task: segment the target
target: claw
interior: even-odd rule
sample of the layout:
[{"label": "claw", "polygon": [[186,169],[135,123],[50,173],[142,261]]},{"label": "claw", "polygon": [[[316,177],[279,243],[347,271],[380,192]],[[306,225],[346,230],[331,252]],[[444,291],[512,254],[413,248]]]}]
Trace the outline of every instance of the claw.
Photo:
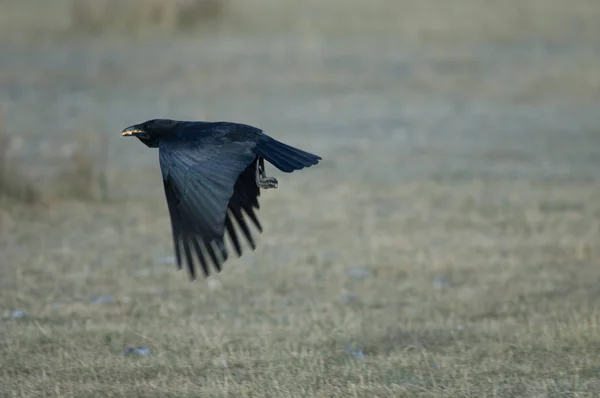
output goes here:
[{"label": "claw", "polygon": [[257,183],[260,188],[266,189],[273,188],[277,188],[278,186],[278,181],[273,177],[265,177],[267,178],[262,178]]},{"label": "claw", "polygon": [[264,162],[262,158],[258,158],[256,166],[256,171],[255,180],[258,187],[263,189],[278,188],[278,182],[276,178],[272,177],[267,177],[264,168]]}]

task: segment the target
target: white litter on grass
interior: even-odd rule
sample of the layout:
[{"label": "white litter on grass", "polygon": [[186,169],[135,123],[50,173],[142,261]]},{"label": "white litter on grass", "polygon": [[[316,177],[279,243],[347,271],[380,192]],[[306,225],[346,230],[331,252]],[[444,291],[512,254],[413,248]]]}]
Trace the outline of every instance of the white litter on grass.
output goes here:
[{"label": "white litter on grass", "polygon": [[351,355],[355,358],[358,359],[362,359],[366,358],[366,356],[362,350],[354,350],[354,348],[350,345],[344,347],[344,351]]},{"label": "white litter on grass", "polygon": [[125,356],[138,355],[142,356],[146,356],[151,355],[151,351],[149,348],[138,346],[140,347],[129,347],[121,351],[120,355]]},{"label": "white litter on grass", "polygon": [[340,301],[345,304],[357,302],[359,301],[358,297],[354,294],[350,293],[346,293],[342,295]]},{"label": "white litter on grass", "polygon": [[359,268],[349,268],[347,272],[348,276],[353,277],[358,277],[363,278],[371,276],[372,272],[368,269],[364,268],[357,267]]},{"label": "white litter on grass", "polygon": [[439,276],[435,278],[434,283],[435,287],[440,288],[444,287],[449,285],[450,283],[447,278],[446,278],[443,276]]},{"label": "white litter on grass", "polygon": [[167,256],[159,259],[158,261],[160,264],[169,265],[174,265],[176,261],[175,257],[171,256]]},{"label": "white litter on grass", "polygon": [[15,310],[8,316],[11,318],[16,319],[24,317],[27,315],[25,311],[21,310]]},{"label": "white litter on grass", "polygon": [[113,301],[115,299],[111,296],[100,296],[102,297],[97,297],[92,299],[91,302],[95,304],[104,303],[109,303]]}]

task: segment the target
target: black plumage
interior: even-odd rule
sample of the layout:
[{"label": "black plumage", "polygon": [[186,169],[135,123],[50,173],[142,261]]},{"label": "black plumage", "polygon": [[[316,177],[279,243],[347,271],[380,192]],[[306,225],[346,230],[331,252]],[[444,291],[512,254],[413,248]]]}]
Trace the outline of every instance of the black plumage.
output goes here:
[{"label": "black plumage", "polygon": [[[124,129],[122,135],[136,137],[150,148],[159,148],[159,157],[165,194],[171,221],[174,248],[177,266],[181,269],[185,263],[192,279],[196,278],[195,255],[204,275],[209,276],[209,261],[219,273],[229,254],[225,242],[225,232],[229,235],[237,256],[243,256],[240,235],[245,237],[252,249],[256,247],[246,216],[261,233],[262,227],[256,213],[259,207],[260,188],[277,188],[277,179],[265,176],[264,159],[280,170],[287,173],[317,164],[321,157],[287,145],[268,136],[259,129],[245,124],[222,122],[179,121],[166,119],[154,119]],[[241,232],[236,231],[234,221]]]}]

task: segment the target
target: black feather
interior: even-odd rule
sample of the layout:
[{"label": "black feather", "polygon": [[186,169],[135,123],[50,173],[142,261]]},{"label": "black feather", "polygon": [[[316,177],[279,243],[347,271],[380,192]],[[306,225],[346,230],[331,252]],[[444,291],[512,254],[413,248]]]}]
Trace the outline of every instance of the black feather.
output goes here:
[{"label": "black feather", "polygon": [[[207,276],[209,275],[209,272],[206,261],[202,253],[201,247],[198,241],[195,237],[191,237],[190,236],[189,241],[193,247],[197,257],[199,263],[202,269],[204,275]],[[191,274],[192,279],[195,279],[196,275],[196,273],[195,269],[196,268],[192,269],[192,276]]]},{"label": "black feather", "polygon": [[183,244],[185,256],[187,262],[189,273],[191,278],[194,279],[196,278],[196,274],[195,270],[194,265],[192,254],[189,246],[189,242],[187,241],[183,241]]},{"label": "black feather", "polygon": [[227,216],[226,221],[226,225],[227,231],[231,239],[235,249],[238,256],[242,256],[242,251],[240,243],[235,230],[234,226],[232,222],[232,217],[231,211]]},{"label": "black feather", "polygon": [[258,161],[263,169],[265,159],[281,171],[289,173],[318,163],[321,158],[273,139],[254,127],[242,124],[223,122],[195,122],[154,119],[126,129],[151,148],[158,147],[165,194],[169,212],[177,267],[181,269],[185,264],[191,278],[195,280],[197,273],[193,256],[194,252],[204,275],[209,276],[209,260],[219,273],[229,255],[224,240],[225,234],[229,235],[236,254],[241,257],[243,253],[240,234],[244,236],[254,251],[256,245],[245,217],[249,218],[260,233],[264,230],[255,211],[260,209],[259,200],[260,190],[255,181]]},{"label": "black feather", "polygon": [[257,146],[257,154],[265,159],[282,171],[290,173],[295,170],[299,170],[305,167],[317,164],[321,157],[290,146],[265,135],[264,138],[260,140]]}]

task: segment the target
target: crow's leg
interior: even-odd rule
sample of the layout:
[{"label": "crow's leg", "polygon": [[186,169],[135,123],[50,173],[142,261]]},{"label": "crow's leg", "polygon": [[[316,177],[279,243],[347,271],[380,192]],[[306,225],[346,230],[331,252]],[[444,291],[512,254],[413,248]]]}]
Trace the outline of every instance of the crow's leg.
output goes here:
[{"label": "crow's leg", "polygon": [[259,157],[256,163],[256,174],[255,178],[257,186],[264,189],[274,188],[278,188],[278,182],[276,178],[272,177],[267,177],[265,171],[264,162],[263,158]]}]

